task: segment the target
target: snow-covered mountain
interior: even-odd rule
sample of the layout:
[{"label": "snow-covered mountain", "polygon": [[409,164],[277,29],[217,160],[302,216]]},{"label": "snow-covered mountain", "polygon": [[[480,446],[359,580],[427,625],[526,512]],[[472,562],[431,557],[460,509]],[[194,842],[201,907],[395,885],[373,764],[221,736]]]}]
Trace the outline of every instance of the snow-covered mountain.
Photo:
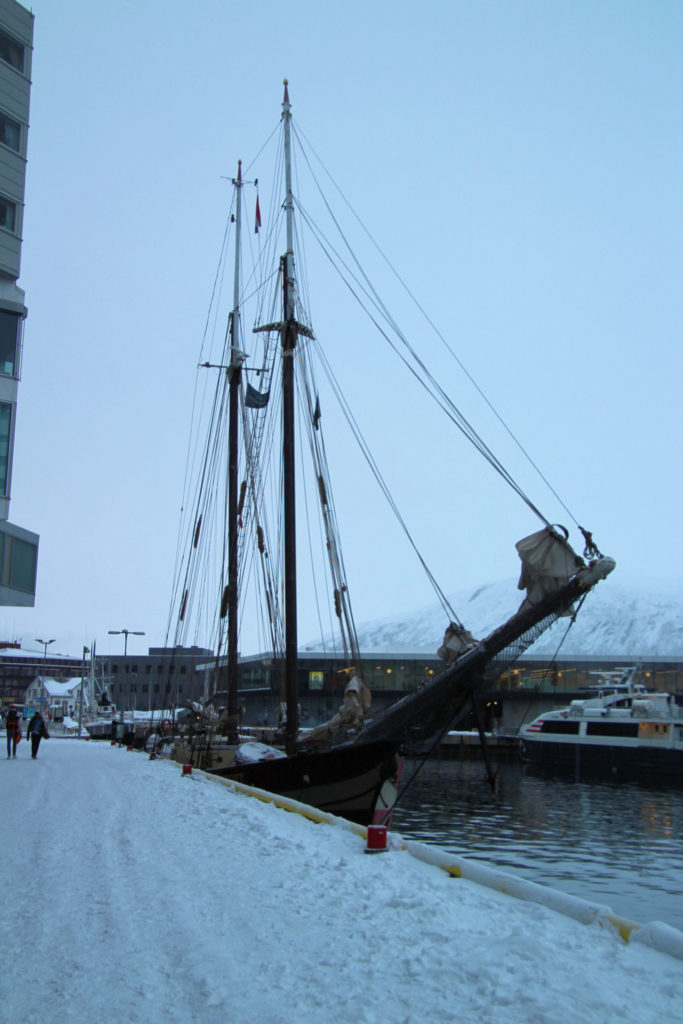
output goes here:
[{"label": "snow-covered mountain", "polygon": [[[663,657],[683,658],[683,585],[679,580],[645,585],[633,583],[614,582],[610,579],[598,585],[585,601],[561,648],[560,657],[600,656],[633,659]],[[447,621],[443,609],[436,604],[397,618],[377,620],[361,624],[358,630],[360,651],[409,652],[428,651],[434,654],[442,640]],[[458,617],[477,639],[483,637],[517,610],[524,596],[517,588],[515,580],[506,580],[449,595],[449,600]],[[534,644],[529,653],[553,656],[566,630],[570,619],[561,619]],[[314,643],[306,645],[309,650],[319,646]]]}]

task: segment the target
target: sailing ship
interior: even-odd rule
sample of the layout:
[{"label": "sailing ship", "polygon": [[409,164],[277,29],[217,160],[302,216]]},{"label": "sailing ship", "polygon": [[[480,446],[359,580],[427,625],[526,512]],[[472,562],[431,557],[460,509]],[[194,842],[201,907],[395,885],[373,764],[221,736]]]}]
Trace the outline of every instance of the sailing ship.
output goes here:
[{"label": "sailing ship", "polygon": [[[203,629],[211,629],[216,656],[206,673],[213,696],[175,740],[174,756],[217,774],[284,795],[364,824],[388,822],[395,799],[403,748],[433,745],[491,682],[545,630],[611,572],[615,562],[602,556],[586,531],[584,559],[574,554],[566,534],[539,514],[543,527],[517,545],[523,563],[521,586],[528,594],[518,613],[481,641],[474,638],[457,617],[430,573],[447,613],[441,674],[381,713],[371,713],[371,698],[363,677],[363,660],[358,648],[324,440],[319,388],[311,358],[322,353],[303,300],[305,290],[298,277],[302,260],[295,250],[304,222],[312,223],[293,187],[293,124],[287,82],[282,108],[280,161],[284,193],[272,203],[285,237],[278,254],[275,229],[269,231],[245,286],[242,265],[242,192],[247,185],[257,188],[255,230],[260,237],[261,218],[257,178],[247,181],[239,162],[229,226],[234,227],[233,301],[218,360],[200,358],[201,372],[215,374],[216,388],[208,407],[208,431],[196,472],[187,475],[198,482],[185,498],[187,520],[181,537],[172,618],[177,646],[195,629],[194,643]],[[314,487],[305,493],[304,508],[309,513],[315,499],[320,518],[320,534],[344,674],[348,680],[342,707],[330,720],[309,730],[300,729],[298,652],[299,548],[297,489],[301,489],[298,426],[313,459]],[[281,674],[282,749],[256,748],[240,738],[238,675],[240,629],[254,608],[241,597],[249,581],[258,590],[265,604],[264,647]],[[244,294],[260,295],[259,279],[268,287],[270,299],[258,299],[250,340],[244,336]],[[323,365],[348,423],[356,424],[323,352]],[[386,497],[387,488],[357,429],[356,438]],[[384,309],[355,270],[348,275],[380,310]],[[208,581],[212,600],[196,598],[196,584]],[[269,512],[269,496],[281,499],[281,511]],[[442,408],[449,401],[440,386],[435,397]],[[274,467],[273,483],[267,482],[265,466]],[[277,256],[275,271],[266,266],[268,256]],[[330,257],[334,248],[322,239],[323,252]],[[217,483],[227,467],[227,484]],[[274,422],[282,426],[277,442]]]}]

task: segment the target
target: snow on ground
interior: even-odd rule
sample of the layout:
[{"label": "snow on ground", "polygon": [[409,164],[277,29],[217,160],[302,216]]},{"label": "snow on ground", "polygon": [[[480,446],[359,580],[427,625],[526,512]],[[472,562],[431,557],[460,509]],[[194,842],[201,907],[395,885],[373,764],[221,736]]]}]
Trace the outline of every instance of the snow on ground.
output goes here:
[{"label": "snow on ground", "polygon": [[374,856],[364,854],[364,841],[342,824],[321,825],[232,791],[201,773],[184,777],[179,766],[107,744],[55,738],[43,742],[35,763],[22,741],[16,761],[0,760],[4,828],[0,839],[5,897],[0,929],[3,969],[0,978],[0,1005],[5,1020],[40,1020],[49,1024],[87,1024],[102,1020],[144,1024],[301,1024],[307,1022],[378,1024],[425,1024],[466,1021],[476,1024],[595,1024],[681,1020],[682,962],[638,942],[625,943],[611,927],[581,924],[547,909],[450,876],[398,849]]}]

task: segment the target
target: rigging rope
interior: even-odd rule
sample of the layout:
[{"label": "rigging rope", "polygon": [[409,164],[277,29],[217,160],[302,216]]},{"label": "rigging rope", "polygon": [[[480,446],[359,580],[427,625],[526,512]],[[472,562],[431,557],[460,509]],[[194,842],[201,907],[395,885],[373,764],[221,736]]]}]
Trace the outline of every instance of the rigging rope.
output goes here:
[{"label": "rigging rope", "polygon": [[[302,139],[306,140],[306,145],[311,151],[354,218],[406,293],[454,360],[511,439],[578,528],[582,530],[576,518],[497,410],[473,376],[465,366],[409,287],[395,268],[348,200],[312,145],[297,125],[294,125],[294,132],[308,166],[325,205],[349,251],[362,272],[360,265],[356,260],[352,250],[337,222],[330,208],[326,198],[307,157],[306,150],[302,144]],[[533,509],[548,526],[548,521]]]}]

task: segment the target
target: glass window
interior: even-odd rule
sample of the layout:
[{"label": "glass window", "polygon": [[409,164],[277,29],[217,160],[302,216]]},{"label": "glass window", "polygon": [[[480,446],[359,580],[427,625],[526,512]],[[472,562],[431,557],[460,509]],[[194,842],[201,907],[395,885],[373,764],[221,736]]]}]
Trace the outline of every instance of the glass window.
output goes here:
[{"label": "glass window", "polygon": [[12,406],[8,403],[0,403],[0,495],[7,495],[9,460],[9,448]]},{"label": "glass window", "polygon": [[322,690],[324,682],[324,673],[321,671],[309,671],[309,690]]},{"label": "glass window", "polygon": [[14,232],[16,224],[16,204],[4,197],[0,195],[0,227],[3,227],[10,231]]},{"label": "glass window", "polygon": [[19,328],[21,321],[20,315],[0,309],[0,374],[11,376],[16,375],[18,361],[17,357],[18,349]]},{"label": "glass window", "polygon": [[0,111],[0,142],[8,146],[17,152],[20,152],[21,138],[21,125]]},{"label": "glass window", "polygon": [[16,69],[22,72],[24,71],[24,46],[0,29],[0,58]]},{"label": "glass window", "polygon": [[37,554],[37,547],[32,544],[14,537],[12,545],[10,580],[10,586],[31,593],[35,593],[35,585]]}]

